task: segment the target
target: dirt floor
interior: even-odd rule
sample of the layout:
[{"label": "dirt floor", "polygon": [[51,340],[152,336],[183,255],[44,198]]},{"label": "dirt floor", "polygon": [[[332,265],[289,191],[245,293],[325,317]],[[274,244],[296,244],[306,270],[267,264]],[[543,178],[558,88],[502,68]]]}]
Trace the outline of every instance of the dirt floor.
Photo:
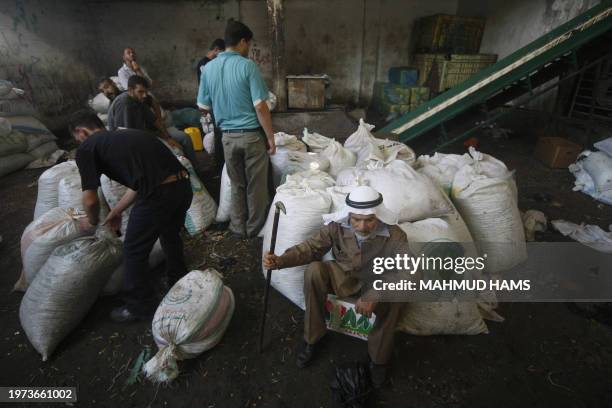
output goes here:
[{"label": "dirt floor", "polygon": [[[26,225],[31,221],[36,197],[36,180],[43,170],[26,170],[0,179],[0,230],[3,240],[0,246],[0,328],[0,386],[78,386],[78,402],[74,406],[138,407],[333,407],[329,386],[335,364],[363,359],[366,355],[365,342],[331,332],[321,357],[308,369],[298,369],[295,364],[295,351],[302,334],[303,312],[274,290],[271,294],[265,352],[257,353],[257,338],[264,283],[260,267],[261,240],[242,241],[231,239],[220,225],[195,238],[186,238],[188,264],[194,269],[215,267],[236,296],[236,311],[222,342],[198,358],[181,363],[181,376],[169,386],[157,386],[141,378],[133,385],[126,384],[139,353],[145,350],[156,351],[148,323],[115,324],[108,317],[110,310],[121,302],[116,298],[101,298],[76,330],[62,343],[49,362],[43,363],[28,341],[19,323],[18,310],[22,294],[9,293],[21,269],[19,238]],[[575,313],[562,303],[534,304],[500,304],[499,312],[507,319],[502,323],[488,323],[490,333],[486,335],[417,337],[399,333],[394,354],[391,385],[370,399],[373,406],[410,407],[612,407],[612,331],[610,326]],[[502,159],[516,173],[521,209],[540,209],[550,218],[597,224],[605,228],[612,223],[612,207],[603,205],[580,193],[571,191],[574,177],[566,170],[551,170],[532,158],[534,142],[526,138],[494,139],[480,134],[481,150]],[[568,240],[554,230],[537,236],[542,241]],[[205,183],[213,193],[219,180],[203,169]],[[446,151],[462,152],[465,148],[459,143]]]}]

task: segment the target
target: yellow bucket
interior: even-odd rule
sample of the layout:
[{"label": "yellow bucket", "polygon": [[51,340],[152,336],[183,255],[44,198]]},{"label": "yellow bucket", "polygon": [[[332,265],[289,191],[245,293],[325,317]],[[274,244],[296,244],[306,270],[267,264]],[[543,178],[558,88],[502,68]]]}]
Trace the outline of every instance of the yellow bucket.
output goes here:
[{"label": "yellow bucket", "polygon": [[202,151],[203,149],[203,141],[201,133],[199,129],[199,128],[194,127],[184,128],[184,132],[188,134],[190,137],[192,141],[193,147],[195,151]]}]

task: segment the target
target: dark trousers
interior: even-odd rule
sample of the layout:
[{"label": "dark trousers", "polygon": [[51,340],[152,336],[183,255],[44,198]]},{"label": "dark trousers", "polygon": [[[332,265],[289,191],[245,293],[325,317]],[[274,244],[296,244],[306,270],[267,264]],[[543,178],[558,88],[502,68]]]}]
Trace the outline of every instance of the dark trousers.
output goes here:
[{"label": "dark trousers", "polygon": [[189,180],[185,179],[159,186],[153,194],[146,198],[138,198],[131,210],[124,242],[124,260],[125,272],[124,289],[124,299],[130,311],[136,314],[148,314],[155,310],[157,303],[155,292],[155,281],[149,273],[148,258],[156,239],[159,239],[166,257],[166,268],[169,284],[172,285],[187,273],[187,268],[184,260],[182,239],[179,234],[184,223],[186,213],[192,201],[192,190]]}]

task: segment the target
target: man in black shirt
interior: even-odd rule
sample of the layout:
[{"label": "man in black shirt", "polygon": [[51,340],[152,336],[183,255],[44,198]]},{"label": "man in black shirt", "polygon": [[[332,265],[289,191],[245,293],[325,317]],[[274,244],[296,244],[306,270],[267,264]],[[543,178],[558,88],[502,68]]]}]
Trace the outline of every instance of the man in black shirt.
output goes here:
[{"label": "man in black shirt", "polygon": [[203,67],[209,62],[215,58],[216,58],[219,53],[225,51],[225,40],[218,38],[213,41],[210,48],[205,57],[200,60],[197,65],[196,71],[196,75],[198,83],[199,84],[202,71]]},{"label": "man in black shirt", "polygon": [[100,211],[97,190],[100,185],[100,176],[104,174],[128,188],[127,192],[110,212],[103,223],[118,231],[121,224],[121,213],[133,203],[124,240],[125,294],[125,305],[113,310],[110,317],[116,321],[131,321],[151,317],[157,304],[153,280],[148,275],[148,257],[155,242],[159,238],[166,257],[166,266],[170,286],[187,273],[180,231],[192,199],[192,192],[187,172],[169,149],[156,137],[147,132],[139,130],[107,131],[93,111],[78,111],[72,117],[68,129],[80,144],[76,154],[76,162],[80,173],[83,193],[83,205],[92,228],[98,224]]},{"label": "man in black shirt", "polygon": [[184,155],[193,163],[195,162],[195,153],[191,139],[185,132],[179,132],[170,134],[165,126],[165,122],[162,117],[161,107],[156,99],[148,92],[149,88],[149,84],[146,78],[134,75],[128,79],[128,90],[115,98],[109,107],[108,116],[108,129],[113,130],[120,128],[156,131],[158,136],[170,144],[181,149]]}]

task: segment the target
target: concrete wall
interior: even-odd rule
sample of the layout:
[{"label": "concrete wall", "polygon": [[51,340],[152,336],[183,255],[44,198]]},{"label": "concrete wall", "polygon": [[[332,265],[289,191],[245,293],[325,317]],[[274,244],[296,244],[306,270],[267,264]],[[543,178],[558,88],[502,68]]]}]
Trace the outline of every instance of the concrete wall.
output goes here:
[{"label": "concrete wall", "polygon": [[483,16],[487,18],[481,49],[482,53],[496,53],[502,58],[592,7],[600,2],[599,0],[515,0],[511,1],[503,0],[459,0],[457,14],[471,16]]},{"label": "concrete wall", "polygon": [[50,2],[39,0],[0,1],[0,79],[8,79],[26,91],[26,96],[40,111],[49,127],[58,126],[62,121],[62,117],[81,104],[89,95],[94,81],[100,74],[100,56],[96,51],[96,38],[92,30],[87,6],[76,2]]},{"label": "concrete wall", "polygon": [[327,73],[332,78],[332,93],[334,101],[341,103],[363,103],[369,101],[375,80],[386,80],[388,69],[393,66],[409,64],[411,39],[414,21],[423,16],[438,13],[456,13],[457,0],[337,0],[331,2],[322,0],[289,0],[285,2],[287,72],[290,74]]},{"label": "concrete wall", "polygon": [[[473,16],[482,16],[487,18],[481,49],[481,53],[489,53],[498,54],[500,59],[528,44],[532,41],[592,7],[601,1],[598,0],[488,0],[460,0],[457,11],[458,15]],[[557,92],[556,88],[528,103],[529,108],[552,112],[555,105]]]},{"label": "concrete wall", "polygon": [[197,1],[164,2],[158,1],[96,1],[89,3],[92,14],[93,23],[99,40],[99,52],[103,57],[103,72],[107,75],[116,75],[122,64],[122,53],[124,48],[129,46],[135,49],[138,60],[147,70],[154,82],[153,91],[159,99],[177,102],[194,102],[197,93],[196,64],[206,53],[211,42],[218,37],[222,38],[226,21],[230,18],[239,18],[238,1],[215,2]]}]

